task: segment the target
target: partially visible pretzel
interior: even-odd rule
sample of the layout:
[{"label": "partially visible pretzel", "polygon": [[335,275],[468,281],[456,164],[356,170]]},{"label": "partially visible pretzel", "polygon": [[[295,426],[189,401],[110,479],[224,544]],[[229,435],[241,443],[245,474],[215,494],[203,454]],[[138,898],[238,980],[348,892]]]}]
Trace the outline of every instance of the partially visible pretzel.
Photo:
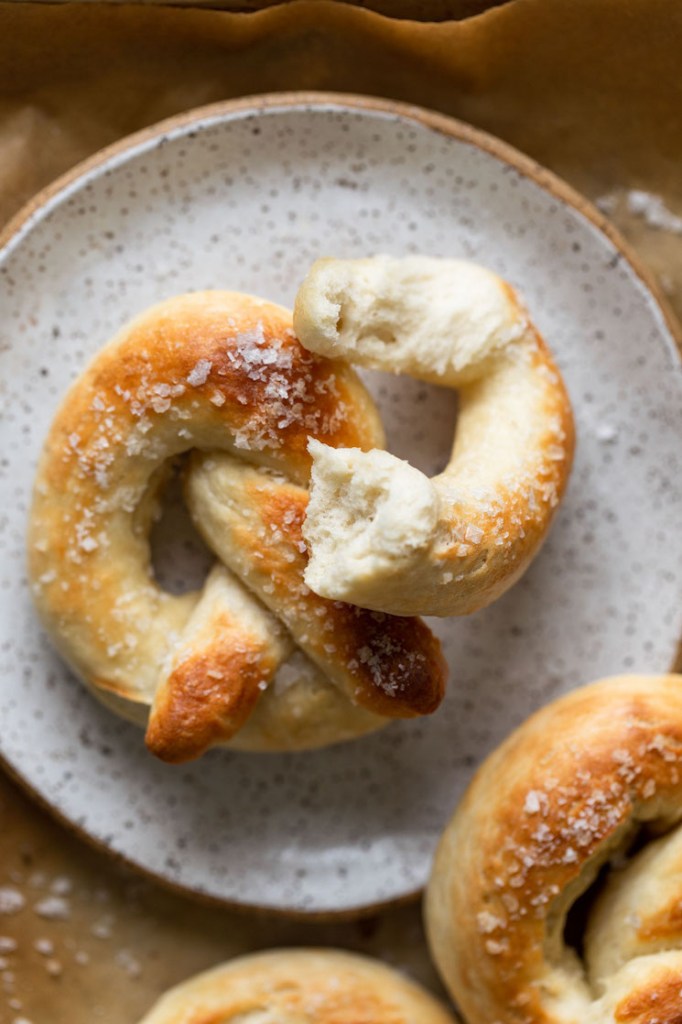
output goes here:
[{"label": "partially visible pretzel", "polygon": [[546,346],[509,285],[487,270],[465,262],[414,257],[399,260],[380,257],[363,260],[321,260],[314,264],[298,293],[294,315],[296,334],[309,350],[376,369],[407,373],[419,379],[458,389],[461,406],[452,457],[444,472],[430,481],[414,468],[383,451],[362,452],[311,442],[313,465],[311,498],[303,533],[312,551],[305,580],[318,594],[395,614],[464,615],[493,602],[522,575],[544,540],[570,473],[574,440],[572,413],[562,379]]},{"label": "partially visible pretzel", "polygon": [[[287,310],[253,297],[223,291],[184,295],[152,308],[124,328],[97,356],[71,388],[51,428],[37,473],[29,536],[30,572],[37,609],[60,651],[96,694],[114,710],[143,723],[152,705],[147,734],[149,749],[167,761],[183,761],[223,741],[251,749],[296,749],[344,739],[378,727],[385,719],[432,712],[443,696],[444,666],[438,643],[421,621],[378,616],[316,597],[304,584],[305,548],[300,531],[307,501],[310,436],[331,445],[372,446],[383,443],[380,421],[368,394],[347,366],[308,354],[295,339]],[[243,496],[242,514],[251,517],[252,534],[242,529],[243,552],[229,555],[218,537],[214,546],[252,583],[262,603],[222,564],[213,569],[202,592],[174,596],[160,589],[151,571],[148,539],[156,492],[169,459],[189,449],[211,452],[226,465],[248,464],[250,494]],[[219,514],[197,499],[193,506],[198,520]],[[286,618],[286,629],[266,606]]]},{"label": "partially visible pretzel", "polygon": [[139,1024],[455,1024],[454,1019],[436,999],[420,986],[404,977],[397,971],[367,957],[335,950],[311,949],[286,949],[244,956],[194,977],[166,993]]},{"label": "partially visible pretzel", "polygon": [[[682,1014],[682,676],[612,678],[580,689],[542,709],[522,725],[483,763],[441,840],[428,889],[425,911],[431,950],[449,990],[469,1024],[678,1024]],[[610,866],[606,878],[587,914],[582,959],[564,936],[567,917],[581,895]]]}]

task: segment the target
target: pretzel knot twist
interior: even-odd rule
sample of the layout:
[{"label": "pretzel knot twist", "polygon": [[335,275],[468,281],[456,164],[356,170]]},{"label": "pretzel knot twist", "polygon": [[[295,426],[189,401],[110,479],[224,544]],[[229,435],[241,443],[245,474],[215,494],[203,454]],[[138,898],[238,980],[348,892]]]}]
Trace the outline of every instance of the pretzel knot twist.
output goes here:
[{"label": "pretzel knot twist", "polygon": [[574,444],[574,427],[568,396],[553,357],[510,286],[490,271],[468,262],[414,256],[402,259],[320,260],[313,265],[297,296],[293,322],[298,336],[309,350],[376,369],[407,373],[421,380],[454,388],[459,394],[459,419],[451,457],[446,469],[432,480],[387,452],[338,450],[313,442],[312,491],[304,532],[312,553],[305,580],[318,594],[397,615],[427,614],[443,616],[468,614],[494,601],[523,574],[545,539],[570,474]]},{"label": "pretzel knot twist", "polygon": [[[307,556],[301,533],[310,467],[307,440],[369,448],[383,444],[382,426],[369,396],[348,366],[305,352],[292,332],[290,312],[257,298],[229,292],[206,292],[180,296],[145,312],[123,329],[97,356],[71,388],[51,428],[38,469],[29,532],[29,568],[37,607],[60,652],[99,697],[117,712],[147,725],[146,743],[153,753],[170,762],[194,758],[218,742],[246,749],[300,749],[344,739],[374,729],[389,719],[433,712],[443,695],[445,668],[438,643],[420,619],[395,619],[317,597],[302,581]],[[191,450],[186,479],[187,502],[196,525],[219,559],[200,593],[172,595],[161,589],[152,575],[148,540],[158,492],[169,460]]]},{"label": "pretzel knot twist", "polygon": [[[541,710],[520,727],[484,762],[440,842],[427,894],[426,917],[431,948],[446,984],[469,1024],[674,1024],[682,1017],[682,676],[611,678],[576,691]],[[571,929],[569,911],[599,875],[594,901],[582,910],[587,922],[577,950],[567,942]]]},{"label": "pretzel knot twist", "polygon": [[244,956],[194,977],[166,993],[139,1024],[455,1024],[452,1016],[430,993],[395,970],[367,957],[329,949],[284,949]]}]

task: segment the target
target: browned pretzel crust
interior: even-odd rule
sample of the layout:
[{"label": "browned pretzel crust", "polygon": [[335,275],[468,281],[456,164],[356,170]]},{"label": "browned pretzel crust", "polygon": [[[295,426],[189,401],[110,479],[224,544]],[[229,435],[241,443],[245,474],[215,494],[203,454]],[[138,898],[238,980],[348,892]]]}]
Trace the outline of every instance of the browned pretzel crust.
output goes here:
[{"label": "browned pretzel crust", "polygon": [[[443,977],[469,1024],[614,1024],[671,1024],[682,1019],[682,802],[682,676],[612,678],[575,691],[538,712],[513,733],[482,765],[440,842],[428,891],[426,913],[431,948]],[[582,961],[565,940],[564,929],[569,909],[612,859],[613,864],[588,916]],[[650,840],[628,860],[627,850],[640,829],[648,830]]]},{"label": "browned pretzel crust", "polygon": [[[50,429],[38,470],[29,533],[29,568],[36,605],[59,650],[99,697],[118,712],[142,722],[154,704],[147,741],[154,752],[170,761],[197,756],[214,743],[230,740],[249,720],[250,749],[296,749],[366,732],[386,719],[433,710],[443,693],[444,669],[437,643],[423,625],[401,620],[383,621],[384,634],[399,637],[401,649],[414,660],[395,693],[381,684],[396,668],[390,657],[372,673],[351,665],[352,653],[380,631],[371,614],[329,604],[324,617],[345,641],[338,649],[339,670],[330,676],[309,663],[293,682],[296,715],[303,725],[290,736],[271,727],[279,703],[291,710],[292,695],[277,685],[277,670],[291,659],[295,646],[289,633],[223,565],[213,569],[202,592],[175,596],[162,591],[152,576],[148,540],[158,482],[169,459],[191,449],[228,454],[238,464],[269,468],[300,486],[291,489],[284,482],[276,504],[281,521],[277,538],[259,538],[259,557],[282,563],[278,550],[293,527],[301,548],[299,520],[310,468],[308,438],[367,449],[384,442],[377,412],[357,377],[344,364],[307,353],[293,335],[290,312],[255,297],[226,292],[203,292],[176,297],[142,314],[125,328],[99,353],[70,389]],[[305,554],[298,549],[296,559],[278,570],[291,591],[302,584]],[[320,689],[335,688],[317,732],[308,719],[320,705]],[[256,727],[261,703],[268,730]]]}]

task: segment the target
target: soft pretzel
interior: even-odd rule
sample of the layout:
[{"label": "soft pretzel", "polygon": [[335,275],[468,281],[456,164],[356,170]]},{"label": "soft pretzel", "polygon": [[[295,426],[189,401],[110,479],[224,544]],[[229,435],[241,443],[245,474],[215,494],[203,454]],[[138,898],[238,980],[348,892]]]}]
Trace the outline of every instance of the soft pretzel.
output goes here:
[{"label": "soft pretzel", "polygon": [[311,555],[305,578],[316,593],[394,614],[463,615],[493,602],[521,576],[540,547],[565,488],[572,460],[574,433],[569,399],[548,349],[509,285],[487,270],[466,262],[410,257],[401,260],[379,257],[363,260],[321,260],[314,264],[297,295],[294,316],[296,334],[309,350],[377,369],[408,373],[419,379],[455,388],[459,393],[459,418],[452,456],[445,471],[431,480],[407,464],[383,451],[366,452],[312,441],[312,489],[304,531]]},{"label": "soft pretzel", "polygon": [[455,1024],[454,1019],[434,997],[396,971],[366,957],[334,950],[310,949],[289,949],[245,956],[194,977],[165,994],[139,1024]]},{"label": "soft pretzel", "polygon": [[[431,950],[449,990],[469,1024],[672,1024],[682,1017],[682,676],[612,678],[580,689],[544,708],[523,724],[482,764],[439,845],[427,894],[426,917]],[[568,914],[602,870],[606,875],[587,914],[582,957],[568,944],[565,931]]]},{"label": "soft pretzel", "polygon": [[[219,742],[250,749],[297,749],[345,739],[377,727],[388,719],[434,711],[443,693],[444,665],[438,644],[422,621],[377,615],[311,595],[304,583],[305,547],[300,531],[307,501],[308,439],[367,448],[382,443],[382,428],[371,399],[349,367],[306,353],[292,333],[290,312],[263,300],[227,291],[184,295],[156,306],[127,325],[97,356],[71,388],[51,428],[38,469],[30,522],[29,567],[37,607],[59,650],[95,693],[114,710],[142,723],[148,718],[147,745],[168,762],[187,760]],[[212,453],[189,470],[190,504],[199,525],[221,556],[201,592],[176,596],[163,591],[152,576],[148,539],[156,495],[169,459],[189,449]],[[244,548],[235,554],[213,528],[222,516],[200,492],[203,481],[227,467],[244,483],[240,513],[248,523],[234,540]],[[244,575],[247,588],[226,566]]]}]

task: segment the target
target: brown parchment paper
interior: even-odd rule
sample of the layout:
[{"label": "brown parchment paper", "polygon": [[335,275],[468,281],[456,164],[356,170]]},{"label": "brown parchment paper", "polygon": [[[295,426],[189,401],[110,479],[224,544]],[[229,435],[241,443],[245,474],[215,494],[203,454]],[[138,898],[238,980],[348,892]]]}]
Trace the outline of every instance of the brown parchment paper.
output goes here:
[{"label": "brown parchment paper", "polygon": [[[127,133],[194,106],[239,95],[298,88],[360,92],[406,100],[458,116],[502,137],[560,174],[607,210],[658,276],[678,313],[682,313],[682,83],[679,56],[682,39],[682,7],[677,0],[515,0],[464,21],[429,23],[397,19],[324,0],[305,0],[251,14],[135,5],[0,3],[0,224],[30,196],[77,161]],[[330,924],[290,922],[204,907],[137,877],[87,847],[30,802],[8,779],[0,776],[0,1022],[10,1024],[134,1024],[160,991],[195,971],[244,951],[280,944],[334,944],[368,952],[400,965],[439,992],[426,952],[417,906],[395,909],[356,923]]]}]

